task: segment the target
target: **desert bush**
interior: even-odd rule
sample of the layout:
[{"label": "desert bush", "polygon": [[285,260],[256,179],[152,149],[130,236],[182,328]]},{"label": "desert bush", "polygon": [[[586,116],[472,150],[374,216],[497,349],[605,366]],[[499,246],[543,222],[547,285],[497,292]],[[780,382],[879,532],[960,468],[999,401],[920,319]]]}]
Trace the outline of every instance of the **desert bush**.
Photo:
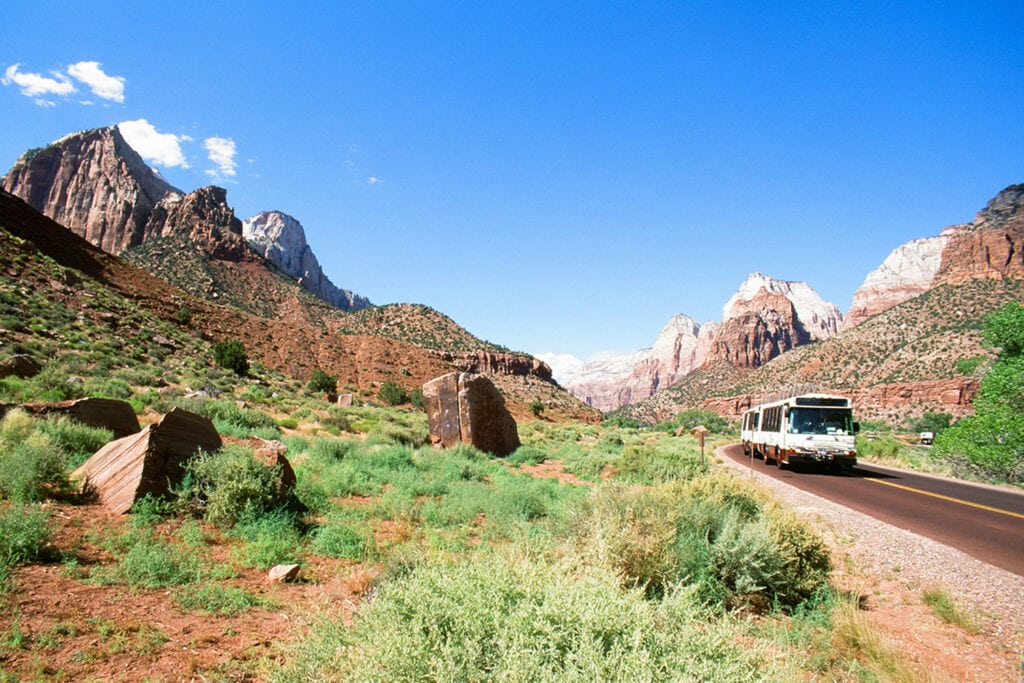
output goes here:
[{"label": "desert bush", "polygon": [[299,563],[305,551],[306,539],[298,527],[296,518],[283,510],[278,510],[264,514],[258,517],[248,516],[232,530],[232,535],[242,540],[242,545],[235,550],[235,556],[245,566],[267,569],[279,564]]},{"label": "desert bush", "polygon": [[141,529],[128,533],[116,543],[125,549],[115,565],[93,567],[89,575],[89,580],[100,585],[123,584],[139,589],[153,589],[198,581],[201,577],[200,563],[194,553],[184,552],[172,541],[158,535],[151,529]]},{"label": "desert bush", "polygon": [[362,560],[371,552],[374,545],[374,538],[371,532],[365,528],[355,528],[351,523],[335,520],[329,520],[329,522],[317,528],[312,534],[310,549],[315,554],[354,560]]},{"label": "desert bush", "polygon": [[85,385],[84,392],[91,396],[114,399],[125,400],[131,398],[134,392],[130,385],[122,379],[105,377],[103,378],[90,378],[86,380]]},{"label": "desert bush", "polygon": [[198,510],[207,521],[222,528],[228,528],[255,520],[274,511],[289,507],[295,503],[290,493],[282,487],[280,468],[266,466],[255,459],[251,450],[239,445],[228,445],[214,453],[201,453],[189,461],[186,468],[188,482],[182,496],[182,505],[188,510]]},{"label": "desert bush", "polygon": [[377,398],[387,405],[396,406],[408,401],[408,395],[404,389],[398,384],[392,380],[388,380],[383,383],[377,394]]},{"label": "desert bush", "polygon": [[52,533],[52,526],[49,514],[37,506],[27,505],[8,505],[0,508],[0,575],[15,565],[34,561],[46,557],[48,553],[47,547]]},{"label": "desert bush", "polygon": [[249,362],[245,348],[241,341],[235,340],[229,341],[219,341],[214,344],[213,351],[214,362],[219,366],[230,370],[239,376],[247,376],[249,369]]},{"label": "desert bush", "polygon": [[952,414],[948,413],[925,412],[921,417],[908,424],[908,430],[911,432],[933,432],[936,436],[949,427],[953,418]]},{"label": "desert bush", "polygon": [[276,438],[280,434],[277,428],[277,424],[271,416],[259,410],[241,407],[231,400],[215,400],[200,398],[189,400],[180,400],[175,403],[185,409],[190,410],[206,417],[214,423],[219,433],[242,437],[253,435],[263,436],[267,438]]},{"label": "desert bush", "polygon": [[114,433],[108,429],[86,425],[66,417],[56,417],[42,421],[39,425],[40,431],[48,436],[51,442],[63,451],[66,458],[66,464],[69,469],[75,469],[102,447],[114,439]]},{"label": "desert bush", "polygon": [[830,559],[822,540],[798,519],[762,502],[761,497],[744,483],[724,477],[702,477],[691,482],[663,484],[652,489],[632,489],[607,485],[596,490],[570,516],[579,552],[592,564],[609,567],[620,575],[627,586],[641,587],[649,597],[660,597],[681,581],[693,587],[696,597],[719,608],[750,607],[763,610],[773,606],[794,607],[826,584],[831,570]]},{"label": "desert bush", "polygon": [[174,599],[182,609],[220,616],[234,616],[251,608],[265,605],[266,601],[241,588],[223,585],[210,581],[205,581],[200,583],[181,586],[174,593]]},{"label": "desert bush", "polygon": [[547,455],[542,449],[531,446],[521,446],[504,459],[509,466],[531,465],[535,465],[543,462],[547,459]]},{"label": "desert bush", "polygon": [[329,374],[320,368],[316,368],[313,372],[311,377],[307,384],[307,389],[314,394],[334,394],[337,390],[337,386],[338,376]]},{"label": "desert bush", "polygon": [[39,501],[49,496],[67,491],[66,460],[64,453],[39,427],[42,421],[29,416],[21,410],[12,410],[0,423],[0,495],[16,502],[26,503]]},{"label": "desert bush", "polygon": [[710,410],[691,409],[680,413],[670,420],[658,424],[655,429],[669,433],[674,433],[681,428],[687,431],[699,425],[703,425],[712,433],[724,433],[729,431],[731,427],[729,420]]},{"label": "desert bush", "polygon": [[859,435],[855,438],[856,446],[856,452],[859,457],[866,460],[882,460],[886,459],[897,458],[906,446],[903,443],[890,436],[885,436],[875,439],[869,439]]},{"label": "desert bush", "polygon": [[432,562],[414,567],[409,574],[381,584],[373,601],[367,604],[354,628],[348,629],[339,622],[324,620],[310,637],[298,645],[285,667],[266,672],[275,681],[297,681],[333,676],[346,680],[579,681],[604,680],[748,680],[779,677],[761,648],[735,643],[725,622],[712,622],[681,592],[659,603],[646,601],[641,592],[621,589],[614,574],[590,568],[573,570],[541,561],[483,556],[453,564]]}]

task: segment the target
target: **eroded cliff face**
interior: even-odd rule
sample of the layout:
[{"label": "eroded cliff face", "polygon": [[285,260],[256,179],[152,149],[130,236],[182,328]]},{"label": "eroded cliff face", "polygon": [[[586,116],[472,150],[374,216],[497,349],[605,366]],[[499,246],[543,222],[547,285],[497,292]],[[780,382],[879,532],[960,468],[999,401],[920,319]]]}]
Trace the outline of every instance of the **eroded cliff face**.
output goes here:
[{"label": "eroded cliff face", "polygon": [[625,404],[643,400],[658,390],[699,366],[707,345],[701,336],[701,325],[687,315],[678,314],[673,316],[659,334],[651,348],[628,354],[609,357],[587,363],[564,380],[565,386],[571,393],[596,409],[607,412]]},{"label": "eroded cliff face", "polygon": [[811,341],[811,337],[800,322],[793,303],[786,295],[762,288],[750,298],[737,301],[730,307],[731,317],[720,325],[712,341],[704,364],[709,365],[719,361],[725,361],[738,368],[750,369],[758,367],[798,345]]},{"label": "eroded cliff face", "polygon": [[1012,185],[1003,190],[978,213],[973,222],[947,227],[940,235],[911,241],[894,249],[880,267],[870,273],[855,294],[843,329],[849,329],[877,314],[939,285],[957,285],[976,279],[1024,279],[1024,185]]},{"label": "eroded cliff face", "polygon": [[196,244],[210,257],[224,261],[256,260],[257,255],[242,236],[242,225],[226,202],[226,189],[209,185],[182,196],[175,194],[168,195],[155,206],[143,231],[143,239],[177,236],[184,236]]},{"label": "eroded cliff face", "polygon": [[869,273],[854,295],[851,308],[844,322],[844,329],[852,328],[867,319],[893,306],[916,296],[931,288],[941,265],[943,251],[952,233],[956,231],[955,226],[935,237],[913,240],[894,249],[877,269]]},{"label": "eroded cliff face", "polygon": [[145,239],[144,230],[154,208],[165,196],[183,194],[154,173],[124,139],[116,126],[72,134],[42,149],[31,150],[22,155],[3,179],[3,188],[39,211],[107,252],[117,254]]},{"label": "eroded cliff face", "polygon": [[266,212],[252,219],[250,248],[244,227],[227,203],[224,188],[204,187],[186,194],[170,185],[146,165],[138,153],[128,144],[117,126],[74,133],[41,149],[26,151],[3,180],[3,188],[108,253],[121,254],[154,238],[184,238],[196,244],[204,257],[230,264],[265,260],[300,281],[306,290],[327,303],[345,310],[356,310],[371,305],[366,298],[335,286],[324,274],[297,220],[278,212]]},{"label": "eroded cliff face", "polygon": [[242,233],[246,240],[265,258],[287,274],[298,279],[301,285],[322,300],[344,310],[358,310],[371,305],[368,299],[336,286],[324,273],[315,255],[306,240],[305,231],[297,219],[278,211],[266,211],[242,222]]},{"label": "eroded cliff face", "polygon": [[595,408],[607,412],[628,404],[645,400],[661,389],[671,385],[692,371],[723,361],[742,370],[756,368],[795,346],[833,336],[841,325],[842,315],[835,305],[825,301],[806,283],[777,280],[755,272],[748,277],[723,308],[723,321],[700,324],[686,315],[675,315],[663,329],[650,349],[589,362],[562,379],[563,385],[574,395]]},{"label": "eroded cliff face", "polygon": [[977,214],[974,223],[958,227],[957,231],[951,235],[942,253],[942,262],[935,278],[935,284],[959,284],[974,279],[1024,279],[1024,184],[1009,186],[991,200],[985,208]]}]

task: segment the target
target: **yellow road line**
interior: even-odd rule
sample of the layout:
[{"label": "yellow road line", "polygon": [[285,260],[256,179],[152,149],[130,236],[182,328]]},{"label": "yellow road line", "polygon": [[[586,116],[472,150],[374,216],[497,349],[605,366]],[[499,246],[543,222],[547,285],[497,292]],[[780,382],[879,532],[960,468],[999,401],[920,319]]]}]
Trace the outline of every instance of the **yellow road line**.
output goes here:
[{"label": "yellow road line", "polygon": [[867,481],[885,485],[937,498],[956,503],[1006,515],[1017,518],[1024,519],[1024,514],[1018,513],[960,499],[918,489],[903,485],[872,478],[866,478]]}]

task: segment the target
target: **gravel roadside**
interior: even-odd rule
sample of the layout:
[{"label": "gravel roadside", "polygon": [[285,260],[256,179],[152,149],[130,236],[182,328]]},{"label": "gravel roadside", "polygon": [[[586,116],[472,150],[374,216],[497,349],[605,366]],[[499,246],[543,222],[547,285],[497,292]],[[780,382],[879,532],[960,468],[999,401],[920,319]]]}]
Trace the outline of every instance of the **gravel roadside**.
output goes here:
[{"label": "gravel roadside", "polygon": [[[1010,652],[1024,654],[1024,578],[978,560],[953,548],[876,519],[801,490],[737,463],[720,452],[721,448],[715,451],[720,462],[755,480],[792,508],[805,514],[832,544],[851,557],[860,573],[877,577],[897,577],[900,583],[918,588],[940,587],[976,614],[983,633]],[[1024,539],[1007,539],[1013,543],[1024,543]]]}]

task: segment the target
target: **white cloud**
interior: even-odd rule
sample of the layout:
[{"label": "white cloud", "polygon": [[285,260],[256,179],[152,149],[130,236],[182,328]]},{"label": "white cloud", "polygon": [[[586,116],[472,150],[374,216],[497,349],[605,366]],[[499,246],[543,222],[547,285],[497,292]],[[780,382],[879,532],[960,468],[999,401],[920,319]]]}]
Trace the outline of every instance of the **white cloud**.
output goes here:
[{"label": "white cloud", "polygon": [[100,98],[120,103],[124,103],[124,95],[125,77],[111,76],[102,71],[100,62],[92,61],[82,61],[68,66],[67,71],[73,77],[88,86],[94,95]]},{"label": "white cloud", "polygon": [[181,142],[192,140],[187,136],[181,136],[168,133],[160,133],[145,119],[120,122],[118,127],[128,144],[140,154],[147,162],[166,167],[176,167],[189,168],[181,147]]},{"label": "white cloud", "polygon": [[209,159],[216,165],[216,169],[210,169],[205,172],[214,177],[234,177],[236,173],[237,163],[235,159],[237,151],[235,142],[231,138],[209,137],[204,141],[203,146],[207,150]]},{"label": "white cloud", "polygon": [[367,180],[367,184],[371,185],[375,185],[379,183],[380,181],[379,177],[374,176],[370,176]]},{"label": "white cloud", "polygon": [[20,88],[22,94],[35,99],[36,103],[42,106],[54,106],[54,102],[42,96],[48,95],[55,95],[66,96],[76,92],[75,86],[64,74],[57,72],[52,72],[53,78],[36,73],[19,72],[20,64],[16,63],[5,70],[4,76],[0,81],[5,85],[14,85]]}]

